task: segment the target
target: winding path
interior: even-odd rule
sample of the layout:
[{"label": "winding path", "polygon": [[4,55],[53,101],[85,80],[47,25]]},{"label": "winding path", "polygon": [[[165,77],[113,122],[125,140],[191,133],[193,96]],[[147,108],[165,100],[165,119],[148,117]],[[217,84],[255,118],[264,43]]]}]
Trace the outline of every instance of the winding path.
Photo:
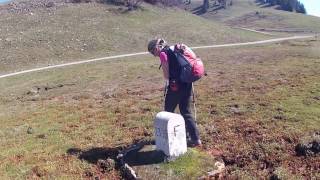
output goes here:
[{"label": "winding path", "polygon": [[[102,61],[120,58],[130,57],[135,56],[146,55],[149,53],[147,52],[140,52],[136,53],[127,54],[112,56],[99,58],[86,60],[79,61],[62,64],[55,65],[37,68],[22,71],[1,75],[0,74],[0,79],[13,76],[39,71],[51,69],[68,66],[80,64],[89,63],[98,61]],[[278,38],[266,40],[250,42],[242,43],[234,43],[230,44],[214,45],[204,46],[190,47],[193,49],[215,48],[226,47],[244,46],[271,43],[284,41],[289,40],[291,40],[312,38],[315,36],[309,35],[307,35],[303,36],[295,36],[282,38]]]}]

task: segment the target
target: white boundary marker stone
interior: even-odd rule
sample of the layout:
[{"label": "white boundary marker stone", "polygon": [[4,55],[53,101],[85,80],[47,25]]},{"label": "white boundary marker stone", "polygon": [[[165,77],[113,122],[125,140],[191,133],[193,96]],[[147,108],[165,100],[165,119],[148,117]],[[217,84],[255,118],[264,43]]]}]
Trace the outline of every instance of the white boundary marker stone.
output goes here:
[{"label": "white boundary marker stone", "polygon": [[179,114],[172,113],[168,112],[159,112],[156,116],[156,118],[154,122],[155,134],[156,149],[159,150],[163,151],[166,156],[171,157],[177,157],[187,152],[187,144],[186,137],[185,122],[183,117]]}]

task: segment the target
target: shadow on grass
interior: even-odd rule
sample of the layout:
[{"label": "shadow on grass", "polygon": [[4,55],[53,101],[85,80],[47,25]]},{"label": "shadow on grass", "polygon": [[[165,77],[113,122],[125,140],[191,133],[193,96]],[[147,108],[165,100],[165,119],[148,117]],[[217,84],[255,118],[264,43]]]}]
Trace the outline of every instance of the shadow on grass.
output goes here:
[{"label": "shadow on grass", "polygon": [[122,150],[122,147],[112,148],[106,148],[98,147],[96,148],[92,148],[87,150],[83,150],[76,148],[71,148],[67,150],[67,154],[77,156],[80,160],[84,160],[88,162],[88,163],[95,164],[97,163],[99,159],[103,159],[104,160],[108,158],[115,159],[120,151]]},{"label": "shadow on grass", "polygon": [[[192,8],[192,13],[196,15],[202,15],[206,13],[204,9],[203,10],[203,5],[202,5],[198,7],[197,7],[193,9]],[[209,12],[216,12],[216,14],[218,10],[223,9],[223,6],[217,5],[213,5],[212,7],[207,10],[211,9],[209,10],[211,11],[206,11]]]},{"label": "shadow on grass", "polygon": [[203,6],[204,5],[202,5],[197,7],[193,9],[192,8],[192,13],[196,15],[201,15],[205,13]]},{"label": "shadow on grass", "polygon": [[267,8],[272,7],[277,5],[267,4],[262,4],[264,5],[260,6],[260,8]]},{"label": "shadow on grass", "polygon": [[216,12],[216,14],[218,10],[223,9],[225,8],[222,6],[216,6],[214,7],[209,11],[212,12]]},{"label": "shadow on grass", "polygon": [[104,4],[112,5],[119,6],[124,6],[125,5],[124,1],[120,1],[110,0],[100,0],[97,2]]},{"label": "shadow on grass", "polygon": [[161,151],[159,151],[155,150],[155,146],[153,142],[152,144],[144,144],[142,145],[138,148],[128,152],[126,154],[124,157],[124,162],[131,166],[140,166],[147,165],[158,164],[164,162],[166,157],[164,153]]},{"label": "shadow on grass", "polygon": [[[81,160],[87,161],[89,163],[93,164],[97,164],[98,160],[105,160],[110,158],[116,161],[119,166],[124,165],[126,162],[130,166],[136,166],[149,165],[161,163],[165,161],[165,155],[160,151],[155,150],[154,141],[143,141],[141,142],[135,143],[130,146],[122,147],[113,147],[109,148],[97,147],[86,150],[82,150],[78,148],[71,148],[67,150],[67,154],[77,156]],[[122,158],[117,157],[119,154],[123,154]]]}]

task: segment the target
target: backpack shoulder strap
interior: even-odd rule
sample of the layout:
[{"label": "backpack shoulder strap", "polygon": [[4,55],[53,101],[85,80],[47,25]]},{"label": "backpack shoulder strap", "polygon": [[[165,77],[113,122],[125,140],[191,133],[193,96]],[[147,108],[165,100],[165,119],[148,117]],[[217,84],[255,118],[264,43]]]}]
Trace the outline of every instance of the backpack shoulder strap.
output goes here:
[{"label": "backpack shoulder strap", "polygon": [[166,46],[160,51],[163,52],[167,53],[169,51],[173,52],[175,50],[171,48],[173,47],[166,45],[168,46]]},{"label": "backpack shoulder strap", "polygon": [[[168,56],[168,51],[172,50],[169,48],[171,47],[167,45],[164,47],[163,48],[161,51],[161,52],[165,52]],[[162,66],[162,63],[160,63],[159,67],[159,71]]]}]

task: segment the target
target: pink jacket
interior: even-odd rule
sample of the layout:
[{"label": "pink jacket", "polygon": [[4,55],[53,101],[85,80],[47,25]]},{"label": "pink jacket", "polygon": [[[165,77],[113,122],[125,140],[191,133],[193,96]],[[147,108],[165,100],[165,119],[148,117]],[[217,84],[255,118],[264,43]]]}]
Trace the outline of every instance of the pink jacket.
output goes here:
[{"label": "pink jacket", "polygon": [[163,72],[163,77],[164,75],[165,80],[169,80],[169,64],[167,54],[164,52],[160,52],[160,55],[159,55],[162,68]]}]

